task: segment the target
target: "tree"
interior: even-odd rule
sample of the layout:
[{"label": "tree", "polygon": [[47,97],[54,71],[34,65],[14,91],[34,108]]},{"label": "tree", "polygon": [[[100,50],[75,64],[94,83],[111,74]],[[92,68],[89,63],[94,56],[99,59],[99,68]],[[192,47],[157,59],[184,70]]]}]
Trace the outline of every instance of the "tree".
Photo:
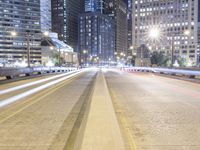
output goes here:
[{"label": "tree", "polygon": [[52,60],[55,65],[55,66],[59,66],[66,63],[63,57],[60,56],[59,53],[54,53],[52,56]]},{"label": "tree", "polygon": [[151,53],[151,63],[152,65],[163,66],[167,66],[168,65],[168,61],[170,61],[169,57],[168,57],[161,52],[155,51]]},{"label": "tree", "polygon": [[188,63],[186,58],[182,58],[182,57],[178,59],[178,64],[179,62],[180,67],[186,67]]}]

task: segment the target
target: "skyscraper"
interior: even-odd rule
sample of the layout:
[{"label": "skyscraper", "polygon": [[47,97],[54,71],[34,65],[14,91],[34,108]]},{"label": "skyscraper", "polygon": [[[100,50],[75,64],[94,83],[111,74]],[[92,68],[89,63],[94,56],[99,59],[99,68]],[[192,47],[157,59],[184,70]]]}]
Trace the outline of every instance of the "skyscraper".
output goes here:
[{"label": "skyscraper", "polygon": [[[40,32],[40,0],[29,1],[15,0],[17,1],[9,0],[1,0],[0,5],[0,17],[1,15],[0,24],[1,24],[0,29],[0,58],[1,62],[8,64],[11,63],[18,61],[27,60],[28,54],[28,49],[30,49],[30,60],[32,64],[36,63],[41,62],[41,58],[40,37],[36,35]],[[28,31],[30,36],[29,38],[31,42],[27,42],[27,33]]]},{"label": "skyscraper", "polygon": [[128,48],[129,52],[128,50],[128,55],[131,55],[132,54],[131,50],[132,44],[132,1],[134,0],[127,0],[128,10]]},{"label": "skyscraper", "polygon": [[198,0],[198,33],[197,37],[198,39],[197,52],[197,65],[200,66],[200,0]]},{"label": "skyscraper", "polygon": [[127,6],[124,0],[104,0],[104,8],[103,12],[113,18],[115,22],[115,39],[116,37],[115,44],[116,48],[115,49],[118,54],[123,53],[127,54],[128,45],[127,40],[128,31],[127,26],[128,28],[127,21]]},{"label": "skyscraper", "polygon": [[67,44],[71,46],[76,50],[77,50],[78,44],[78,15],[84,11],[84,1],[82,0],[59,0],[61,1],[56,0],[52,0],[52,31],[58,33],[59,39],[63,41]]},{"label": "skyscraper", "polygon": [[47,31],[51,31],[51,25],[52,27],[51,18],[51,1],[49,0],[40,0],[40,12],[41,16],[40,20],[41,24],[41,31],[43,32]]},{"label": "skyscraper", "polygon": [[198,0],[173,0],[169,1],[165,0],[161,1],[151,1],[145,0],[141,1],[135,0],[133,3],[133,41],[135,49],[143,44],[147,45],[148,48],[152,51],[160,51],[171,57],[173,63],[181,59],[185,59],[188,65],[187,66],[196,65],[197,59],[197,37],[198,23],[197,25],[198,19]]},{"label": "skyscraper", "polygon": [[102,12],[103,10],[103,1],[105,0],[85,0],[85,12]]},{"label": "skyscraper", "polygon": [[94,63],[98,61],[102,63],[107,63],[112,60],[114,60],[115,42],[115,25],[113,19],[106,15],[102,14],[98,12],[91,12],[89,13],[85,13],[80,15],[79,18],[79,48],[82,62],[89,63]]}]

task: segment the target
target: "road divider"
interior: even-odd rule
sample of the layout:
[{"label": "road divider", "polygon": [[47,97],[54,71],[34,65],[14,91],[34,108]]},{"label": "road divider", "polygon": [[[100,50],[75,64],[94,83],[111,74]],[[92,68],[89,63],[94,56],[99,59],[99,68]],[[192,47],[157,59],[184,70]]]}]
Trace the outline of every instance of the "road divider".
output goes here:
[{"label": "road divider", "polygon": [[23,93],[17,95],[10,98],[6,99],[0,101],[0,108],[3,107],[7,106],[8,105],[15,102],[27,97],[40,91],[50,87],[59,83],[65,80],[69,79],[78,75],[86,71],[88,71],[88,69],[82,69],[84,70],[80,70],[79,72],[72,73],[74,74],[69,74],[69,75],[56,80],[50,82],[43,85],[27,91]]},{"label": "road divider", "polygon": [[102,150],[125,150],[125,147],[123,139],[121,134],[120,129],[114,109],[112,102],[104,76],[102,72],[100,72],[97,78],[91,102],[89,115],[87,121],[85,130],[82,143],[80,150],[87,150],[91,149]]}]

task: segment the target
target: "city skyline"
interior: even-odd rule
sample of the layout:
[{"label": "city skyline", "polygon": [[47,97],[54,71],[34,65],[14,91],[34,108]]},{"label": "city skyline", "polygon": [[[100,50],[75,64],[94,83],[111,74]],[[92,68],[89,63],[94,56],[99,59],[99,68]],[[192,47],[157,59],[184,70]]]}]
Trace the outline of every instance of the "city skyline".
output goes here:
[{"label": "city skyline", "polygon": [[[83,50],[79,47],[79,26],[79,16],[86,13],[100,13],[111,18],[114,25],[111,31],[115,33],[115,39],[113,55],[115,55],[115,60],[123,53],[126,57],[126,61],[130,61],[127,58],[136,60],[135,56],[138,57],[136,54],[138,48],[145,44],[151,54],[155,51],[162,52],[167,58],[171,57],[171,64],[185,60],[188,66],[194,66],[200,64],[200,21],[199,0],[189,1],[181,1],[174,0],[169,3],[165,1],[144,1],[140,4],[138,0],[103,0],[67,1],[65,2],[53,0],[52,1],[42,0],[33,6],[37,6],[37,10],[35,8],[31,17],[25,17],[31,13],[32,7],[28,7],[33,1],[23,3],[19,0],[19,5],[23,5],[24,10],[23,14],[19,7],[11,0],[6,2],[2,1],[1,9],[5,11],[1,11],[2,16],[10,18],[2,20],[3,25],[0,30],[2,34],[1,62],[21,61],[31,57],[32,66],[36,63],[41,63],[41,54],[40,41],[46,31],[46,36],[48,36],[48,32],[53,32],[58,33],[58,38],[73,48],[75,52],[81,54]],[[156,38],[150,36],[151,32],[156,32],[160,35]],[[27,22],[20,21],[22,18],[26,18]],[[139,62],[143,61],[138,58]],[[4,39],[8,39],[5,43]],[[11,15],[12,13],[18,16]],[[96,47],[103,47],[99,45]],[[136,65],[142,65],[137,63]]]}]

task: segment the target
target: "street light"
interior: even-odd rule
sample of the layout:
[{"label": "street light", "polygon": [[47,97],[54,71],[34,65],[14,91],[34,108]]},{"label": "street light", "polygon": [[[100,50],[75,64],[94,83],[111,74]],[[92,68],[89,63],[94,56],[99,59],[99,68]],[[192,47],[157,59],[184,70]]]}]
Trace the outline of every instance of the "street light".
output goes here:
[{"label": "street light", "polygon": [[47,31],[43,32],[43,35],[47,37],[48,37],[50,33],[48,32],[50,31]]},{"label": "street light", "polygon": [[151,39],[156,39],[154,40],[159,39],[160,35],[160,29],[158,28],[152,28],[151,30],[150,28],[148,35]]},{"label": "street light", "polygon": [[[6,33],[9,33],[12,37],[16,37],[17,35],[17,33],[14,29],[14,32],[12,27],[3,27],[5,28],[5,34],[3,36],[5,37],[3,37],[6,42],[7,40],[6,36],[7,34]],[[7,56],[4,57],[7,58],[7,62],[9,62],[9,56],[5,57]],[[11,31],[8,30],[13,30]],[[4,65],[5,67],[5,62]],[[11,56],[12,58],[12,55]]]},{"label": "street light", "polygon": [[13,31],[10,32],[11,36],[15,37],[16,35],[17,37],[17,32]]},{"label": "street light", "polygon": [[[29,68],[31,66],[30,61],[30,48],[31,50],[30,40],[31,36],[34,36],[34,34],[29,34],[31,33],[30,32],[28,29],[26,32],[27,47],[27,63]],[[48,31],[44,31],[46,32],[35,33],[35,35],[39,35],[38,34],[41,36],[49,37],[47,36],[49,36],[49,32]]]},{"label": "street light", "polygon": [[87,57],[86,59],[87,51],[88,50],[83,50],[84,58],[85,58],[84,61],[85,65],[87,62]]}]

